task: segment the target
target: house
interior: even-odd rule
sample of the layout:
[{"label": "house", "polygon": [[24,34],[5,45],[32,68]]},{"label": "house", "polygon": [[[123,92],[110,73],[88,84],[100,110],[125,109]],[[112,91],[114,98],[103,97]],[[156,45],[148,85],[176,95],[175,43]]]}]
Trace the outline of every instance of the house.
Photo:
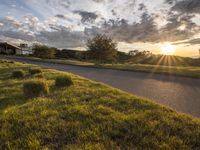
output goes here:
[{"label": "house", "polygon": [[5,43],[0,43],[0,54],[15,55],[29,55],[33,54],[33,52],[32,47],[29,47],[28,44],[20,44],[20,46],[16,46],[10,43],[4,42]]},{"label": "house", "polygon": [[0,44],[0,54],[4,54],[11,55],[20,54],[21,52],[21,48],[12,44],[5,42],[1,43]]}]

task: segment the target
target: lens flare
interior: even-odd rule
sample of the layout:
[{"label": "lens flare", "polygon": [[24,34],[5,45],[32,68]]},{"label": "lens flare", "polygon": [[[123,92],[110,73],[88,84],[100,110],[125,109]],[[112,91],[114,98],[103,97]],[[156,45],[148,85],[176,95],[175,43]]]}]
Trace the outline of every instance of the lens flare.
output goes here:
[{"label": "lens flare", "polygon": [[161,47],[161,53],[165,55],[173,55],[175,53],[176,47],[174,45],[167,43],[168,44],[163,44]]}]

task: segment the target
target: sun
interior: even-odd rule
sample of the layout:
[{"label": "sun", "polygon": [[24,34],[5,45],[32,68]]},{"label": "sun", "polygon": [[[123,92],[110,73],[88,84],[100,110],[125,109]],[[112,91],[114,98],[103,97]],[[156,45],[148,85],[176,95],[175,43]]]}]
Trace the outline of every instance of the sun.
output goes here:
[{"label": "sun", "polygon": [[168,44],[163,44],[161,47],[161,53],[165,55],[173,55],[175,53],[176,47],[174,45],[167,43]]}]

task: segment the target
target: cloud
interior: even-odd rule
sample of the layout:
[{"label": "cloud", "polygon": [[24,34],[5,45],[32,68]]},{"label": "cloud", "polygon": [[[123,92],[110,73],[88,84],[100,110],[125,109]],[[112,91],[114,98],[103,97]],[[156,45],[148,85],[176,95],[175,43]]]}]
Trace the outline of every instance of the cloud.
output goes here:
[{"label": "cloud", "polygon": [[200,45],[200,38],[196,38],[188,40],[181,42],[177,42],[173,44],[185,44],[196,45]]},{"label": "cloud", "polygon": [[113,16],[116,16],[117,14],[115,10],[113,8],[111,11]]},{"label": "cloud", "polygon": [[18,21],[16,20],[12,17],[7,17],[1,21],[4,23],[3,27],[0,27],[0,35],[5,39],[17,39],[25,41],[34,42],[41,42],[50,46],[54,46],[60,48],[73,47],[77,47],[84,46],[85,42],[87,38],[82,31],[73,31],[68,27],[62,26],[64,25],[57,25],[56,22],[49,21],[41,22],[36,17],[28,16],[24,16],[23,18],[23,22]]},{"label": "cloud", "polygon": [[16,39],[19,39],[29,41],[33,41],[35,40],[35,36],[34,35],[37,30],[37,25],[38,21],[39,21],[37,17],[29,16],[24,16],[23,18],[23,22],[21,22],[15,19],[11,16],[7,16],[2,20],[0,21],[2,25],[0,28],[0,35],[4,36],[5,37]]},{"label": "cloud", "polygon": [[143,11],[143,10],[147,11],[147,10],[146,6],[142,3],[140,3],[139,6],[138,10]]},{"label": "cloud", "polygon": [[58,14],[54,16],[61,19],[66,19],[67,17],[65,15],[61,14]]},{"label": "cloud", "polygon": [[15,19],[11,16],[7,16],[2,20],[0,21],[2,25],[3,24],[2,28],[3,27],[6,28],[15,29],[20,27],[21,25],[21,23],[17,20]]},{"label": "cloud", "polygon": [[116,1],[114,0],[91,0],[97,3],[110,2]]},{"label": "cloud", "polygon": [[123,19],[119,20],[111,20],[104,22],[104,24],[100,27],[85,28],[85,34],[91,36],[93,36],[97,34],[105,34],[113,38],[117,41],[122,42],[132,43],[137,42],[150,42],[155,43],[165,41],[171,41],[171,42],[183,40],[193,37],[194,35],[200,31],[200,27],[191,21],[193,17],[193,15],[176,15],[172,13],[167,20],[167,24],[158,29],[158,27],[156,23],[155,22],[156,15],[150,15],[146,12],[144,12],[139,23],[134,22],[131,24],[128,23],[128,21]]},{"label": "cloud", "polygon": [[175,10],[180,12],[191,13],[200,13],[200,1],[198,0],[183,0],[185,1],[180,1],[175,4],[176,5],[172,7],[172,10]]},{"label": "cloud", "polygon": [[15,39],[19,39],[27,41],[35,41],[35,36],[23,31],[0,31],[0,35],[2,35],[2,36],[11,38]]},{"label": "cloud", "polygon": [[[0,20],[0,34],[11,39],[17,38],[29,41],[39,41],[49,45],[62,48],[71,47],[80,47],[85,45],[85,41],[97,34],[105,34],[113,38],[119,42],[131,43],[138,42],[149,42],[153,43],[167,41],[180,41],[193,38],[200,30],[199,22],[197,13],[199,13],[199,4],[200,0],[165,0],[169,5],[164,4],[162,0],[154,2],[155,1],[149,1],[123,0],[125,1],[117,0],[84,0],[86,1],[78,0],[41,0],[39,3],[33,0],[29,0],[31,8],[37,12],[42,12],[43,18],[33,14],[22,14],[18,16],[7,16]],[[19,9],[17,4],[15,9]],[[20,16],[24,16],[21,19]],[[40,4],[42,5],[35,5]]]},{"label": "cloud", "polygon": [[68,0],[61,0],[60,2],[61,6],[66,7],[64,8],[69,8],[71,4],[72,3]]},{"label": "cloud", "polygon": [[92,12],[83,11],[77,10],[78,11],[74,11],[74,13],[79,14],[81,17],[82,18],[81,21],[83,24],[86,23],[94,23],[95,21],[98,17],[98,15],[96,13]]},{"label": "cloud", "polygon": [[97,3],[105,2],[105,0],[91,0]]},{"label": "cloud", "polygon": [[60,6],[66,9],[68,9],[71,5],[71,4],[70,0],[55,0],[57,1],[53,0],[46,0],[46,3],[52,7],[59,5]]},{"label": "cloud", "polygon": [[59,48],[74,47],[83,47],[85,44],[85,40],[87,39],[83,32],[79,31],[72,31],[68,28],[62,26],[58,26],[57,25],[56,30],[50,31],[41,31],[37,36],[37,41],[41,41],[51,46],[54,46]]},{"label": "cloud", "polygon": [[174,5],[171,10],[176,11],[183,13],[198,13],[199,15],[200,11],[200,1],[198,0],[183,0],[179,1],[173,0],[166,0],[166,2],[170,4],[174,4]]},{"label": "cloud", "polygon": [[102,26],[98,28],[99,27],[86,28],[85,33],[88,35],[93,36],[97,34],[101,34],[103,33],[115,39],[116,41],[132,43],[135,42],[155,42],[159,40],[159,33],[156,25],[153,18],[148,15],[149,14],[144,13],[142,16],[141,22],[140,23],[136,23],[128,24],[128,21],[123,19],[119,20],[110,20],[105,22]]},{"label": "cloud", "polygon": [[191,19],[195,16],[193,15],[186,15],[170,13],[167,20],[168,22],[165,26],[161,28],[162,35],[166,37],[167,39],[164,40],[168,40],[173,41],[184,40],[193,37],[194,35],[200,31],[200,27],[194,23],[193,23]]}]

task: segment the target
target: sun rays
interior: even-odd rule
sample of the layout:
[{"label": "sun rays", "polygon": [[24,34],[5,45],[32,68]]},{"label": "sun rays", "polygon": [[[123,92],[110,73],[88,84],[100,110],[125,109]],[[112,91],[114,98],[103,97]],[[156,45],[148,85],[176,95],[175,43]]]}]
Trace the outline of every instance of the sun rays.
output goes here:
[{"label": "sun rays", "polygon": [[166,44],[161,45],[160,50],[161,48],[161,53],[165,55],[173,55],[175,53],[176,49],[177,48],[173,45],[169,43],[164,43]]}]

